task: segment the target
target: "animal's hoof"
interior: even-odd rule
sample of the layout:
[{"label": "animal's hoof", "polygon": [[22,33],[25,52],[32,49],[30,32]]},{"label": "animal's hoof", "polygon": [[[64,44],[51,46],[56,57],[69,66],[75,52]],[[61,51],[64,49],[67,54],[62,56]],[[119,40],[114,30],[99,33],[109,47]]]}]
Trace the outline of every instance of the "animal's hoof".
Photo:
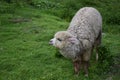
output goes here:
[{"label": "animal's hoof", "polygon": [[88,74],[85,74],[85,77],[88,77]]},{"label": "animal's hoof", "polygon": [[74,74],[77,78],[79,76],[79,72],[74,72]]},{"label": "animal's hoof", "polygon": [[78,75],[80,74],[75,74],[76,77],[80,76]]}]

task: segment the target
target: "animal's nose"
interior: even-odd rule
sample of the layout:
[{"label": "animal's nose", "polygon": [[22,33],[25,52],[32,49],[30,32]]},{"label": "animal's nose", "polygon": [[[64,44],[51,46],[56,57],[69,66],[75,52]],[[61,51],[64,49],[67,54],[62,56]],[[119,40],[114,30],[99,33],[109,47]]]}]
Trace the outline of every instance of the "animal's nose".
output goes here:
[{"label": "animal's nose", "polygon": [[49,42],[50,45],[53,45],[53,41],[52,38]]}]

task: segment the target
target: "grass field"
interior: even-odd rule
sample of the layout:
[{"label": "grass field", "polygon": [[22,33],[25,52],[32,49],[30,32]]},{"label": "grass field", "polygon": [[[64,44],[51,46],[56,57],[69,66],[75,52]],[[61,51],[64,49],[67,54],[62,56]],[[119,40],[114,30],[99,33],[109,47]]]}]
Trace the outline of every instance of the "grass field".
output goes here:
[{"label": "grass field", "polygon": [[[115,21],[116,24],[109,24],[105,23],[106,20],[104,19],[103,27],[103,31],[104,35],[103,34],[102,44],[106,46],[110,49],[110,55],[112,55],[114,59],[114,64],[109,72],[100,71],[100,66],[98,69],[97,65],[99,64],[94,62],[94,57],[91,61],[91,65],[89,69],[89,76],[88,78],[84,77],[83,72],[82,70],[80,74],[77,78],[74,74],[72,62],[71,61],[64,58],[59,58],[55,56],[56,52],[56,49],[48,44],[50,39],[53,37],[54,33],[60,30],[66,30],[69,25],[69,17],[66,17],[66,19],[62,19],[63,16],[58,16],[57,12],[55,15],[56,10],[53,14],[52,10],[49,14],[49,10],[42,10],[38,8],[28,7],[19,7],[14,10],[10,10],[9,12],[5,12],[1,10],[0,17],[0,80],[119,80],[120,78],[120,29],[120,25]],[[102,11],[105,11],[100,8],[98,8]],[[103,16],[105,15],[104,13]]]}]

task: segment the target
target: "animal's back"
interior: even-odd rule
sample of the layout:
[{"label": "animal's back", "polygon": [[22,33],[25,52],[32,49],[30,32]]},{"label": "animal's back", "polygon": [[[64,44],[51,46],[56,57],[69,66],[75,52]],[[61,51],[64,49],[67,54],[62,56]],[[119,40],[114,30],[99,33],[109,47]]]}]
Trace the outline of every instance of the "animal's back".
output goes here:
[{"label": "animal's back", "polygon": [[102,24],[102,18],[99,12],[95,9],[91,7],[85,7],[81,9],[75,14],[75,15],[72,20],[67,31],[68,31],[78,38],[79,39],[86,39],[90,41],[92,43],[94,43],[96,38],[97,38],[100,32],[101,32]]}]

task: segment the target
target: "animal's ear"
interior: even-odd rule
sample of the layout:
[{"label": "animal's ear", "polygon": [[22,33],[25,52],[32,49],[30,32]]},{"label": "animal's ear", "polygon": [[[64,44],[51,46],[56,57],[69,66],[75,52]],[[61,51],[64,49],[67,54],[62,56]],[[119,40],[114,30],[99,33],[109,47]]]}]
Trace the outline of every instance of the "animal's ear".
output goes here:
[{"label": "animal's ear", "polygon": [[79,40],[75,37],[69,37],[68,39],[71,43],[75,44],[79,44]]}]

